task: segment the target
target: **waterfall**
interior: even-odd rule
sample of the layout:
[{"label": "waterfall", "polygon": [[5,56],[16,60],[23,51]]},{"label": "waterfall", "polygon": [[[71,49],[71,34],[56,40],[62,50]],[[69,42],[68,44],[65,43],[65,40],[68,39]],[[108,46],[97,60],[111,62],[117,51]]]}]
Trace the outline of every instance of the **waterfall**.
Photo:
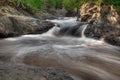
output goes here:
[{"label": "waterfall", "polygon": [[53,28],[55,29],[49,31],[47,32],[48,34],[53,33],[55,33],[53,32],[57,30],[54,30],[57,29],[58,34],[63,36],[67,36],[65,35],[70,36],[75,36],[80,37],[81,35],[82,38],[86,38],[85,37],[84,33],[88,25],[89,24],[87,24],[83,22],[79,23],[81,22],[76,21],[76,18],[70,18],[66,19],[68,18],[64,18],[62,19],[48,20],[46,20],[54,23],[55,24],[60,26],[58,27],[60,27],[58,31],[57,26],[55,27],[57,28]]},{"label": "waterfall", "polygon": [[60,29],[56,23],[55,26],[48,31],[48,32],[41,34],[41,36],[55,36],[58,32]]},{"label": "waterfall", "polygon": [[85,38],[86,37],[84,33],[85,33],[86,27],[87,29],[88,24],[86,24],[82,26],[83,28],[82,32],[81,33],[81,38]]}]

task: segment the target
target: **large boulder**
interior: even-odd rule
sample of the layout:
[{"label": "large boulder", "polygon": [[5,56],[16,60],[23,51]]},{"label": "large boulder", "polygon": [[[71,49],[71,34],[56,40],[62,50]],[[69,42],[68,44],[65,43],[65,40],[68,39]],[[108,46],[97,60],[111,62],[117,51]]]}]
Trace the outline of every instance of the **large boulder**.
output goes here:
[{"label": "large boulder", "polygon": [[24,9],[20,8],[20,9],[14,6],[16,5],[13,5],[13,6],[2,4],[4,5],[0,5],[0,38],[12,37],[26,34],[38,34],[43,33],[47,31],[54,26],[54,24],[47,21],[43,21],[40,17],[43,17],[40,15],[40,16],[35,14],[35,13],[33,14],[29,12],[33,12],[31,11],[33,10],[29,11],[26,9],[28,8]]},{"label": "large boulder", "polygon": [[4,17],[0,17],[0,36],[1,38],[10,37],[22,35],[27,34],[38,34],[43,33],[47,31],[54,26],[54,24],[50,22],[46,21],[41,21],[41,20],[30,17],[22,16],[2,16]]}]

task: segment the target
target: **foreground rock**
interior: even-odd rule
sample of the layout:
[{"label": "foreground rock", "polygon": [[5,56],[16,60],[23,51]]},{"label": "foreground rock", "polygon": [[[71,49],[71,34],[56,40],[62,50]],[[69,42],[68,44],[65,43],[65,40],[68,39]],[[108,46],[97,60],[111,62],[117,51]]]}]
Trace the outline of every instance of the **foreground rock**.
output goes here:
[{"label": "foreground rock", "polygon": [[11,63],[1,62],[0,60],[0,80],[9,80],[7,79],[12,80],[73,80],[66,72],[60,69],[55,69],[49,68],[45,69],[37,67],[31,66],[32,67],[25,65],[19,65]]},{"label": "foreground rock", "polygon": [[31,17],[21,16],[2,16],[4,17],[0,17],[0,38],[10,37],[22,35],[27,34],[39,34],[47,31],[54,26],[54,24],[47,21],[42,21]]}]

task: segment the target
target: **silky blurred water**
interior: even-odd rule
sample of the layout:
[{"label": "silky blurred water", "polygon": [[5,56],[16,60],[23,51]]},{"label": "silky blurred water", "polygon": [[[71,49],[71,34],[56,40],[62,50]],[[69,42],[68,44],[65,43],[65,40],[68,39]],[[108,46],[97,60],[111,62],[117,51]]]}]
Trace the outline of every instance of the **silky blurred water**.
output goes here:
[{"label": "silky blurred water", "polygon": [[[120,48],[106,43],[103,41],[93,39],[85,37],[84,32],[88,25],[86,24],[84,25],[82,25],[82,32],[79,33],[83,35],[81,37],[67,36],[60,36],[56,35],[60,30],[62,28],[56,26],[51,29],[47,32],[42,34],[34,35],[24,35],[19,37],[11,38],[5,38],[7,39],[0,40],[0,56],[7,57],[8,60],[15,63],[23,64],[40,66],[44,67],[48,67],[61,68],[67,71],[72,75],[75,80],[120,80]],[[65,21],[63,20],[58,20],[58,23],[62,23],[66,21],[67,23],[68,24],[70,20],[73,21],[74,25],[78,23],[74,23],[75,19],[65,19]],[[65,22],[64,25],[66,24]]]}]

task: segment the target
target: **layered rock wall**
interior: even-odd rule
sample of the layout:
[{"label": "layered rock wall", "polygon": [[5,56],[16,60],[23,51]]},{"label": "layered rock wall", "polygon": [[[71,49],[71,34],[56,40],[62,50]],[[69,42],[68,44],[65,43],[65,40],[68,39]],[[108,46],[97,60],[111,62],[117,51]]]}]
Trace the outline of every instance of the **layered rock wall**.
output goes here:
[{"label": "layered rock wall", "polygon": [[120,18],[119,20],[120,16],[116,10],[116,8],[112,5],[107,5],[103,4],[99,5],[96,5],[92,3],[86,3],[82,5],[80,9],[80,14],[79,21],[83,22],[87,22],[95,24],[102,24],[100,23],[105,24],[116,25],[120,25]]}]

